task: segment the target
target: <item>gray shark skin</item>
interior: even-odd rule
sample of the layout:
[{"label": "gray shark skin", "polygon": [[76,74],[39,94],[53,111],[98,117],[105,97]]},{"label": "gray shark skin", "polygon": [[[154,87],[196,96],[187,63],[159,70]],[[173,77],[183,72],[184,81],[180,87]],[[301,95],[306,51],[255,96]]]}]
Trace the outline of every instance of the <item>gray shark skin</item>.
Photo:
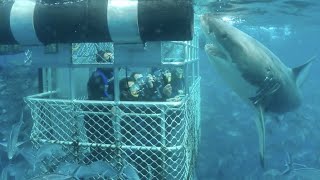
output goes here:
[{"label": "gray shark skin", "polygon": [[204,14],[201,18],[201,25],[208,41],[213,43],[205,45],[205,50],[211,63],[216,71],[239,96],[248,104],[257,110],[258,117],[255,121],[258,130],[259,140],[260,161],[262,166],[264,166],[265,140],[265,125],[264,118],[265,112],[270,112],[280,114],[292,111],[299,107],[302,102],[302,96],[299,87],[302,85],[306,78],[312,63],[317,57],[311,58],[308,62],[303,65],[296,68],[292,69],[283,64],[278,57],[267,48],[259,42],[245,33],[234,27],[216,18],[211,14]]}]

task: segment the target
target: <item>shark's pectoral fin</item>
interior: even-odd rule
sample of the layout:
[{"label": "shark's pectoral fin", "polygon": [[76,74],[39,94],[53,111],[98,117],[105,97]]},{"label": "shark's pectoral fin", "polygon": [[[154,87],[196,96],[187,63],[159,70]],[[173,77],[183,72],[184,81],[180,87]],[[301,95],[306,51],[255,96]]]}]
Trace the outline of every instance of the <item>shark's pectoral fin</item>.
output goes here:
[{"label": "shark's pectoral fin", "polygon": [[309,59],[306,63],[302,65],[292,69],[292,72],[294,77],[296,81],[297,86],[300,87],[301,87],[308,75],[313,61],[317,59],[317,56],[313,56],[313,57]]},{"label": "shark's pectoral fin", "polygon": [[267,104],[269,100],[269,97],[273,95],[275,93],[281,88],[281,84],[280,83],[274,76],[271,70],[270,70],[262,83],[261,83],[259,88],[254,97],[249,98],[253,104],[257,109],[258,113],[258,118],[256,118],[255,122],[257,127],[259,140],[259,144],[260,160],[261,166],[264,167],[264,163],[265,143],[265,136],[266,132],[265,127],[265,106],[262,106],[262,104]]},{"label": "shark's pectoral fin", "polygon": [[264,110],[262,106],[260,105],[258,105],[257,108],[259,117],[258,118],[257,117],[255,121],[258,133],[259,141],[259,146],[260,162],[262,167],[264,167],[264,163],[265,145],[265,125],[264,114]]}]

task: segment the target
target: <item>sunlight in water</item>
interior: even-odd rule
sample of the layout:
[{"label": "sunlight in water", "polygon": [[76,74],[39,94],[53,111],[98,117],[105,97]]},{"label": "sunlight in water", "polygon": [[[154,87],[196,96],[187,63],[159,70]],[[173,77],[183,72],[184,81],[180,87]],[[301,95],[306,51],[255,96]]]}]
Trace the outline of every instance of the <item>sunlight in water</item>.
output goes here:
[{"label": "sunlight in water", "polygon": [[245,20],[240,18],[240,17],[225,16],[224,16],[220,19],[222,19],[222,21],[229,23],[231,25],[237,24],[241,24],[241,23],[245,22]]},{"label": "sunlight in water", "polygon": [[290,37],[292,33],[292,29],[289,25],[285,25],[283,26],[278,27],[270,26],[260,26],[260,29],[261,31],[269,33],[269,35],[271,38],[272,39],[285,39],[289,37],[289,35]]}]

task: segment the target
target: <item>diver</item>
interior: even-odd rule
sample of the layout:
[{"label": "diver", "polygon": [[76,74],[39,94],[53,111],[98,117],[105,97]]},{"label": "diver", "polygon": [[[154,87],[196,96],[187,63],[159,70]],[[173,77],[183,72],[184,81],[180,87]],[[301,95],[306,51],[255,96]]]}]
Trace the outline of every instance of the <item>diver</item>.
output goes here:
[{"label": "diver", "polygon": [[126,77],[122,79],[121,79],[119,83],[120,93],[120,100],[125,101],[141,101],[143,100],[142,91],[140,88],[141,87],[137,84],[135,79],[131,77]]},{"label": "diver", "polygon": [[172,92],[171,97],[177,100],[182,96],[185,94],[185,84],[183,70],[181,67],[175,67],[171,69],[172,78],[171,79]]},{"label": "diver", "polygon": [[159,100],[159,96],[157,92],[157,86],[156,86],[154,77],[150,74],[144,75],[140,73],[136,72],[135,72],[130,75],[131,79],[133,79],[135,83],[138,87],[140,91],[139,95],[141,96],[140,100],[145,101],[157,101]]},{"label": "diver", "polygon": [[120,89],[120,100],[127,101],[150,101],[152,100],[152,96],[154,96],[156,90],[154,84],[153,78],[151,74],[149,74],[145,76],[138,72],[134,72],[128,77],[126,77],[121,80],[120,81],[119,85]]},{"label": "diver", "polygon": [[170,99],[172,95],[171,76],[171,72],[167,69],[161,69],[156,68],[152,69],[154,81],[154,85],[156,89],[157,95],[157,100],[160,101],[166,101],[169,97]]},{"label": "diver", "polygon": [[[126,116],[122,119],[125,126],[125,134],[123,131],[123,137],[122,142],[126,145],[133,145],[142,144],[146,146],[161,146],[161,137],[159,132],[161,132],[161,118],[153,118],[148,116],[144,116],[138,119],[139,123],[138,127],[136,122],[130,116]],[[120,90],[120,101],[150,101],[151,96],[148,95],[148,93],[152,92],[151,89],[156,86],[153,85],[153,79],[151,75],[143,76],[141,73],[135,72],[128,77],[121,79],[119,84]],[[162,161],[160,152],[154,152],[148,151],[146,152],[139,150],[134,153],[130,155],[130,159],[135,159],[134,163],[139,175],[142,180],[150,180],[146,178],[151,175],[160,179],[164,179],[160,173],[162,170]],[[136,114],[145,114],[149,115],[153,113],[159,113],[159,109],[152,106],[150,107],[142,107],[131,109],[126,109],[123,111],[133,112]],[[146,124],[154,125],[151,127]],[[145,168],[149,166],[150,170]]]},{"label": "diver", "polygon": [[[87,137],[89,143],[94,143],[111,144],[115,142],[114,132],[113,128],[112,119],[109,114],[112,110],[112,107],[104,104],[97,104],[95,103],[87,105],[85,103],[82,111],[90,113],[85,114],[84,118]],[[113,68],[97,68],[92,74],[87,82],[88,100],[106,101],[110,101],[114,100],[114,83]],[[110,149],[99,147],[91,147],[91,151],[89,155],[86,159],[90,164],[93,161],[102,160],[106,160],[110,161],[112,152]],[[111,63],[113,60],[113,56],[110,51],[106,50],[107,51],[98,51],[96,55],[96,63]],[[95,115],[94,112],[105,112],[100,114]]]},{"label": "diver", "polygon": [[[87,84],[88,98],[90,100],[103,100],[112,101],[114,98],[114,84],[113,82],[114,78],[113,73],[113,69],[111,68],[97,68],[92,74]],[[99,51],[96,55],[96,61],[99,63],[111,63],[113,60],[113,56],[111,52],[107,50],[108,51]]]}]

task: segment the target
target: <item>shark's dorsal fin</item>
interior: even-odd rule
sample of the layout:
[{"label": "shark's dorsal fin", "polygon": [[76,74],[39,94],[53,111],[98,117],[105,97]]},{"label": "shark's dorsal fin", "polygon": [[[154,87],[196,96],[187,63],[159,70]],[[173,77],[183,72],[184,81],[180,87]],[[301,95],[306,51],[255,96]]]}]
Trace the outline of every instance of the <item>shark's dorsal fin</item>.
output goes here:
[{"label": "shark's dorsal fin", "polygon": [[300,87],[301,87],[308,75],[313,61],[317,59],[317,56],[313,56],[313,57],[309,59],[306,63],[302,65],[292,69],[293,75],[296,81],[297,86]]}]

